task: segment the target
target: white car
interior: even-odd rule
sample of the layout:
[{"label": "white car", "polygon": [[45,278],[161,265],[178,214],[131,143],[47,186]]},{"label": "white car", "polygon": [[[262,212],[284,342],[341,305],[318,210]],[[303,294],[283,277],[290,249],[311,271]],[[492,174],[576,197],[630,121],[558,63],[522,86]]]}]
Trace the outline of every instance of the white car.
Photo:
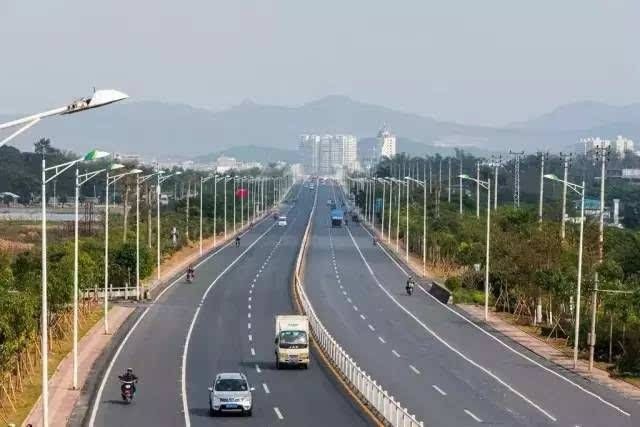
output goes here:
[{"label": "white car", "polygon": [[286,226],[287,224],[287,217],[285,216],[280,216],[278,219],[278,226]]},{"label": "white car", "polygon": [[243,415],[251,416],[253,407],[252,404],[252,393],[255,389],[249,386],[246,376],[241,373],[221,373],[216,376],[213,386],[208,388],[209,392],[209,397],[210,415],[215,416],[223,412],[230,412],[239,413]]}]

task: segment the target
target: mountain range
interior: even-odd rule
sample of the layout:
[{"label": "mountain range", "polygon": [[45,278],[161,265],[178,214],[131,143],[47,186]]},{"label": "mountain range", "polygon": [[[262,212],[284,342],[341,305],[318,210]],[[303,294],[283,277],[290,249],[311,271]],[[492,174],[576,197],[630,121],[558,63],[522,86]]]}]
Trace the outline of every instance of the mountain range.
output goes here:
[{"label": "mountain range", "polygon": [[[228,109],[216,112],[186,105],[155,102],[128,102],[71,116],[44,120],[12,143],[24,150],[30,149],[30,143],[42,137],[49,137],[55,147],[81,152],[94,147],[113,152],[136,153],[146,158],[211,159],[222,153],[234,155],[243,160],[295,159],[299,135],[305,133],[350,133],[362,138],[373,137],[385,123],[399,138],[398,149],[414,154],[437,152],[450,152],[456,147],[475,152],[496,152],[510,149],[532,151],[543,149],[554,151],[566,150],[581,138],[590,136],[613,137],[620,134],[640,141],[640,103],[618,107],[596,102],[581,102],[564,105],[547,114],[500,128],[468,125],[444,121],[357,101],[344,96],[332,95],[298,106],[284,106],[262,105],[247,101]],[[14,117],[0,116],[0,123]]]}]

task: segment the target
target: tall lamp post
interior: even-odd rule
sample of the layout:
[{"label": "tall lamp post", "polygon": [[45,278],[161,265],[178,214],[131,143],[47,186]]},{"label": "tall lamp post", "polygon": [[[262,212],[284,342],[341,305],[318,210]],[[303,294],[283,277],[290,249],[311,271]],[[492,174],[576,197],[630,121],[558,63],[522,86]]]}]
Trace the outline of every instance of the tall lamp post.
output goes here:
[{"label": "tall lamp post", "polygon": [[[78,336],[78,306],[79,268],[78,264],[79,252],[79,203],[80,189],[82,185],[107,169],[103,169],[82,174],[79,174],[78,163],[76,163],[75,178],[75,200],[74,239],[74,262],[73,305],[73,348],[72,352],[73,364],[72,386],[74,390],[78,389],[77,371],[78,365],[78,356],[77,352]],[[102,158],[109,155],[105,152],[96,152],[94,159]]]},{"label": "tall lamp post", "polygon": [[156,203],[157,201],[157,251],[157,280],[160,281],[161,249],[160,245],[161,243],[160,237],[161,233],[160,208],[160,204],[161,184],[170,178],[174,176],[181,175],[183,172],[179,171],[166,175],[164,175],[164,171],[158,171],[161,172],[157,174]]},{"label": "tall lamp post", "polygon": [[491,201],[491,180],[489,177],[486,181],[470,177],[469,175],[463,174],[458,178],[474,181],[478,186],[487,190],[487,209],[486,232],[486,248],[485,271],[485,296],[484,317],[486,322],[488,319],[489,289],[490,288],[489,279],[490,263],[489,265],[490,257],[490,223]]},{"label": "tall lamp post", "polygon": [[114,184],[125,176],[141,173],[143,171],[136,169],[116,175],[110,176],[109,171],[123,168],[125,166],[121,164],[115,164],[106,170],[105,204],[105,242],[104,265],[104,333],[109,334],[108,319],[108,314],[109,264],[108,266],[109,258],[108,254],[109,246],[109,197],[109,189],[110,185]]},{"label": "tall lamp post", "polygon": [[[136,248],[136,282],[137,300],[140,300],[141,291],[140,280],[140,270],[139,266],[140,252],[140,235],[139,230],[140,220],[140,213],[139,209],[140,205],[140,188],[141,184],[163,172],[161,171],[157,171],[150,174],[143,176],[138,176],[136,179]],[[151,207],[150,200],[147,200],[150,211]]]},{"label": "tall lamp post", "polygon": [[576,312],[574,338],[574,350],[573,354],[574,364],[574,369],[577,369],[578,354],[580,315],[581,291],[582,269],[583,248],[584,226],[585,219],[584,214],[585,184],[582,180],[582,186],[559,178],[553,174],[548,174],[543,177],[553,181],[563,182],[565,188],[569,188],[577,194],[581,196],[580,232],[579,237],[578,265],[576,297]]},{"label": "tall lamp post", "polygon": [[[199,253],[201,257],[203,254],[203,184],[212,179],[216,177],[216,175],[211,175],[200,178],[200,205],[199,209],[200,213],[199,228]],[[214,236],[215,234],[215,228],[214,230]]]},{"label": "tall lamp post", "polygon": [[[115,90],[97,90],[91,96],[79,99],[65,106],[39,113],[15,120],[0,124],[0,130],[16,127],[21,127],[16,131],[0,141],[0,147],[38,123],[41,119],[52,116],[59,115],[66,115],[81,112],[90,109],[100,107],[129,98],[125,93]],[[48,417],[42,417],[45,427],[48,422]],[[43,412],[45,406],[43,404]]]},{"label": "tall lamp post", "polygon": [[418,185],[423,187],[424,192],[423,197],[423,245],[422,243],[423,251],[423,274],[426,274],[426,202],[427,190],[426,179],[422,181],[408,177],[406,178],[414,182]]},{"label": "tall lamp post", "polygon": [[[101,151],[93,150],[83,157],[58,165],[47,167],[45,156],[43,152],[41,175],[41,233],[42,239],[41,262],[41,345],[42,381],[43,421],[43,426],[48,426],[48,320],[47,279],[47,243],[46,214],[46,185],[55,179],[70,168],[83,161],[90,161],[103,156]],[[52,172],[51,176],[47,176],[49,172]]]}]

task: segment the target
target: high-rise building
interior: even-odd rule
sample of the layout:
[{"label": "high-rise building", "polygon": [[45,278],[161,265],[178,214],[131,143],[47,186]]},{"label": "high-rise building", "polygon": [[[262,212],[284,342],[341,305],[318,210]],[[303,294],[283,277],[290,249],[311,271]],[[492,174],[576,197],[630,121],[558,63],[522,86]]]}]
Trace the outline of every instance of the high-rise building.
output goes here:
[{"label": "high-rise building", "polygon": [[353,169],[357,167],[357,138],[352,135],[327,135],[302,135],[300,141],[299,148],[302,155],[304,171],[309,174],[333,175],[338,168],[342,168]]},{"label": "high-rise building", "polygon": [[317,174],[319,167],[319,147],[320,137],[316,135],[311,135],[305,134],[300,136],[299,149],[301,153],[303,170],[308,174]]},{"label": "high-rise building", "polygon": [[396,139],[395,135],[391,134],[386,125],[384,125],[377,135],[380,157],[391,157],[395,156],[396,152]]},{"label": "high-rise building", "polygon": [[365,141],[361,141],[358,145],[357,150],[357,154],[360,166],[366,169],[371,169],[384,157],[393,157],[396,153],[396,137],[388,129],[385,125],[378,133],[375,139],[372,138]]}]

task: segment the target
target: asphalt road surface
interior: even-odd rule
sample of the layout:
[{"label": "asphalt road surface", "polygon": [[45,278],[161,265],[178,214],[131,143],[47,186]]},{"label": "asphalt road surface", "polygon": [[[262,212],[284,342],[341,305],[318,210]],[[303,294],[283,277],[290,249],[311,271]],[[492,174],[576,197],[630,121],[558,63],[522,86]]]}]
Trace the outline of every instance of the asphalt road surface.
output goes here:
[{"label": "asphalt road surface", "polygon": [[475,426],[479,424],[501,426],[640,426],[640,404],[597,384],[592,383],[541,358],[503,336],[470,321],[454,308],[442,305],[425,292],[426,286],[418,287],[413,296],[407,296],[404,289],[408,268],[385,253],[362,226],[350,222],[348,227],[331,227],[326,200],[343,200],[338,187],[323,185],[319,187],[318,207],[315,215],[310,249],[306,261],[305,286],[317,313],[335,338],[357,362],[364,369],[397,399],[428,426]]},{"label": "asphalt road surface", "polygon": [[[298,195],[298,201],[288,212],[289,226],[279,228],[270,218],[258,224],[242,238],[240,247],[229,245],[208,258],[197,267],[195,280],[191,285],[179,281],[156,301],[137,325],[113,362],[112,368],[102,387],[93,419],[95,426],[141,425],[156,426],[198,425],[287,426],[350,426],[367,425],[367,420],[334,380],[317,361],[314,353],[308,370],[275,370],[274,340],[276,315],[293,313],[290,292],[291,277],[300,242],[309,216],[314,193],[297,185],[291,192]],[[224,372],[244,372],[254,388],[254,408],[252,417],[227,416],[211,418],[208,413],[208,389],[217,373]],[[131,367],[140,378],[134,403],[126,405],[121,402],[117,376],[127,368]]]}]

